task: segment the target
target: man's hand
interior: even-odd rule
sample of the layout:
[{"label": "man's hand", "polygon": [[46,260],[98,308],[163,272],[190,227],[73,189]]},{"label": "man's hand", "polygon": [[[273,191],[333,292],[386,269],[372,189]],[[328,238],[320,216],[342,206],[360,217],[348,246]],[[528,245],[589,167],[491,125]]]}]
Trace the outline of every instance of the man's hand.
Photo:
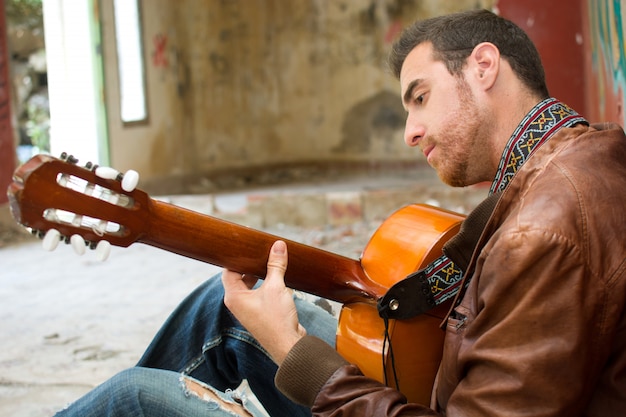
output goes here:
[{"label": "man's hand", "polygon": [[292,290],[285,287],[284,276],[287,266],[287,247],[284,241],[278,241],[273,244],[270,252],[267,267],[267,275],[264,282],[256,289],[251,288],[256,284],[257,278],[228,270],[224,270],[222,277],[225,293],[224,302],[227,307],[241,323],[259,342],[269,353],[275,362],[280,365],[289,351],[306,332],[304,328],[299,324],[296,307],[293,298]]}]

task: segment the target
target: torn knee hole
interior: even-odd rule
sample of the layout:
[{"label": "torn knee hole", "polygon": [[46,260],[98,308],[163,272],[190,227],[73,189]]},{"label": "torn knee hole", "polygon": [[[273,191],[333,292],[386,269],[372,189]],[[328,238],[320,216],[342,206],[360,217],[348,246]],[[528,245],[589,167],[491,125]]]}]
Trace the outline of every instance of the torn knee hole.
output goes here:
[{"label": "torn knee hole", "polygon": [[228,411],[237,416],[246,417],[253,417],[251,413],[244,409],[243,406],[235,402],[226,401],[210,389],[189,378],[183,377],[185,388],[188,393],[208,402],[214,403],[224,410]]}]

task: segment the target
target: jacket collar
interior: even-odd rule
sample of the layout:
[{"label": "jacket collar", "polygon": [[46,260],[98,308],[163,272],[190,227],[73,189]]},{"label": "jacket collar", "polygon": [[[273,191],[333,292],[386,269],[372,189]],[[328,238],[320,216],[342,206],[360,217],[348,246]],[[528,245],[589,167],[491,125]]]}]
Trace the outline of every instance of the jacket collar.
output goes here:
[{"label": "jacket collar", "polygon": [[585,119],[567,105],[554,98],[547,98],[536,105],[520,123],[511,136],[503,152],[496,175],[489,191],[490,195],[504,190],[518,170],[535,151],[559,130],[564,127],[571,127],[580,123],[589,124]]}]

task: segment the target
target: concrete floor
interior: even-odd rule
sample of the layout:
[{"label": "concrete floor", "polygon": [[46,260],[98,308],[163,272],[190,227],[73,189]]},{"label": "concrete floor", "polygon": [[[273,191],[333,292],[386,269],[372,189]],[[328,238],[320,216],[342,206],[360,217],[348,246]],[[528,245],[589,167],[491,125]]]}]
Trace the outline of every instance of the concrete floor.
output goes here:
[{"label": "concrete floor", "polygon": [[[0,244],[0,415],[19,417],[51,416],[58,409],[117,372],[134,364],[166,317],[185,295],[203,281],[219,271],[217,267],[182,257],[144,245],[136,244],[127,249],[113,248],[110,258],[104,263],[96,261],[92,252],[79,257],[69,247],[61,246],[54,252],[44,252],[38,240],[19,234],[20,238]],[[364,177],[322,184],[304,184],[212,195],[178,196],[162,198],[172,203],[345,255],[358,258],[372,233],[393,210],[411,202],[427,202],[460,212],[467,212],[486,195],[486,189],[481,187],[459,190],[443,188],[430,173],[416,179],[404,177],[374,178]]]}]

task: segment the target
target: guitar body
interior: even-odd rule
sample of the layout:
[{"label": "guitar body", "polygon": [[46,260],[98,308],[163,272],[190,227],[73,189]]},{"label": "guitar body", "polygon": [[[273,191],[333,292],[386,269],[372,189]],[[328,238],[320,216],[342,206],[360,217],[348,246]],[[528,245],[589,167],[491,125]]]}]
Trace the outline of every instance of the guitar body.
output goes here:
[{"label": "guitar body", "polygon": [[[361,258],[361,264],[367,275],[380,284],[387,288],[441,256],[443,243],[458,232],[463,216],[426,205],[411,205],[394,212],[375,232],[365,249]],[[441,360],[444,332],[440,326],[451,305],[447,301],[425,314],[406,320],[390,320],[389,333],[395,361],[395,371],[401,392],[412,402],[429,404],[433,383]],[[337,351],[347,360],[358,365],[364,374],[380,381],[395,381],[389,349],[383,349],[385,327],[375,305],[359,302],[344,304],[341,311],[337,333]],[[384,370],[383,359],[387,365]]]},{"label": "guitar body", "polygon": [[410,401],[428,404],[432,387],[442,354],[443,331],[439,327],[449,307],[445,303],[424,314],[409,320],[390,320],[388,332],[394,355],[392,360],[388,346],[384,346],[385,328],[375,303],[397,282],[441,256],[443,244],[458,231],[464,216],[425,205],[411,205],[401,209],[388,218],[374,234],[359,260],[355,260],[149,198],[142,190],[125,190],[118,179],[101,178],[93,170],[77,166],[74,157],[59,159],[45,155],[37,155],[17,169],[8,190],[11,211],[17,222],[43,237],[47,231],[56,231],[66,243],[77,234],[92,249],[101,241],[125,248],[136,241],[205,262],[265,278],[267,257],[272,244],[280,238],[288,244],[289,264],[284,280],[289,287],[342,303],[337,332],[337,350],[343,357],[359,366],[364,374],[382,382],[394,380],[393,364],[400,389]]}]

